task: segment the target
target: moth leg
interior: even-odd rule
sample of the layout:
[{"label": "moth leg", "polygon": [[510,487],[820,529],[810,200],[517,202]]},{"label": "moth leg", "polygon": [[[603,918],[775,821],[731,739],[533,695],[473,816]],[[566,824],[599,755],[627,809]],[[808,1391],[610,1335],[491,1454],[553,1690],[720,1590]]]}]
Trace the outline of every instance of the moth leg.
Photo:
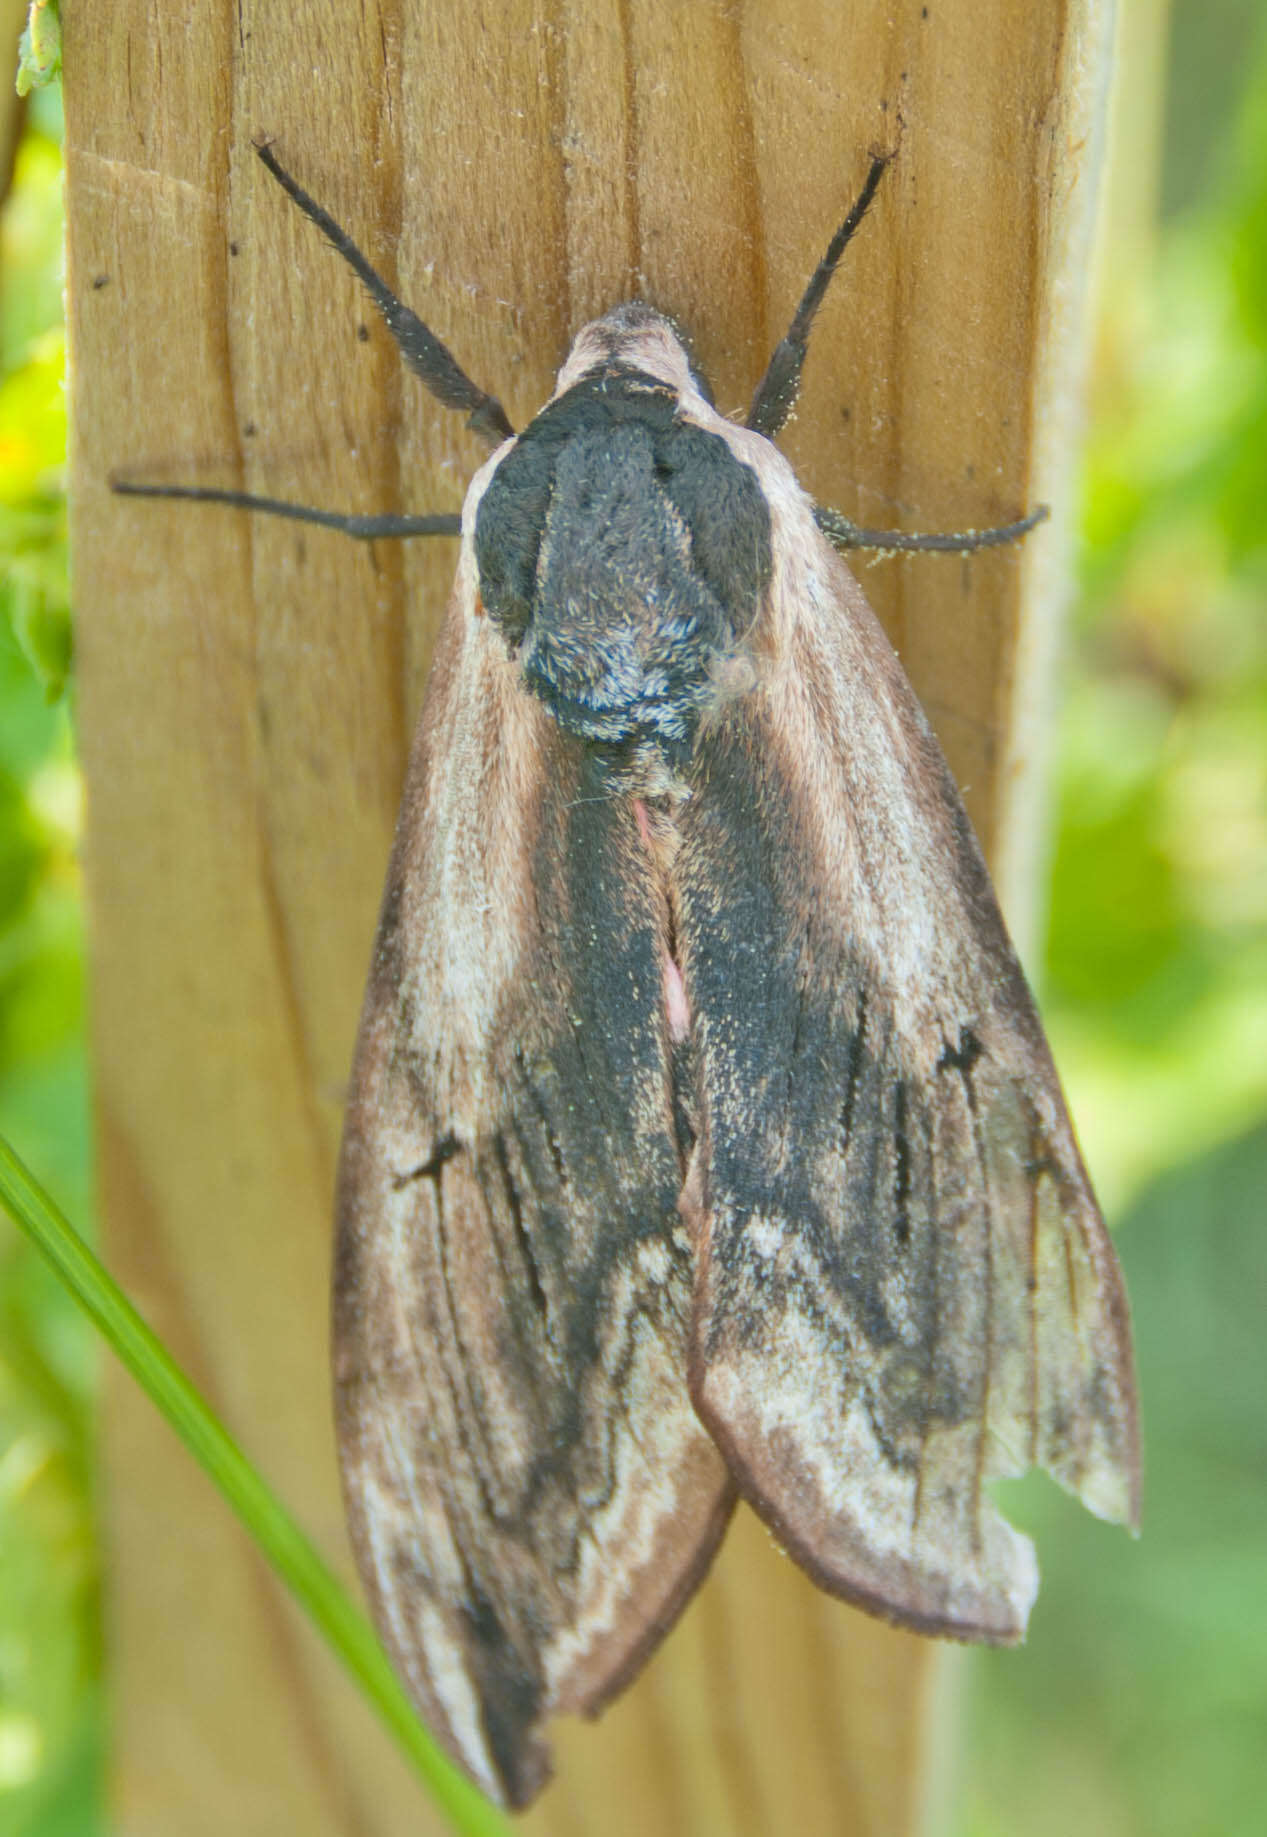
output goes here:
[{"label": "moth leg", "polygon": [[302,189],[277,160],[267,139],[256,139],[255,150],[270,173],[358,275],[379,310],[405,361],[443,406],[467,412],[467,425],[493,448],[515,432],[498,400],[472,383],[447,348],[415,313],[400,301],[333,217]]},{"label": "moth leg", "polygon": [[882,552],[928,551],[962,553],[1009,544],[1020,539],[1050,515],[1049,506],[1040,505],[1027,516],[1005,525],[985,529],[954,532],[921,533],[865,528],[855,524],[841,513],[828,507],[814,506],[815,522],[835,548],[842,550],[862,548]]},{"label": "moth leg", "polygon": [[111,490],[117,495],[188,500],[221,504],[329,527],[360,540],[460,535],[461,519],[455,512],[426,515],[344,513],[324,510],[287,501],[221,488],[166,484],[142,484],[115,477],[110,480]]},{"label": "moth leg", "polygon": [[857,200],[831,240],[806,289],[788,331],[774,351],[766,371],[754,395],[746,426],[772,440],[785,425],[796,403],[812,323],[845,249],[866,214],[892,153],[875,157]]}]

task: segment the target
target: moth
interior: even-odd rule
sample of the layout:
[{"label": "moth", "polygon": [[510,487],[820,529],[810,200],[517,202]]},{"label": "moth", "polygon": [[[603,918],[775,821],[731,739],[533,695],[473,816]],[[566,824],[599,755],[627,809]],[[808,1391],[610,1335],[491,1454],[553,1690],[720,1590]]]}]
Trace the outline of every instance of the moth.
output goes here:
[{"label": "moth", "polygon": [[390,290],[332,218],[257,144],[264,165],[362,278],[412,369],[493,447],[456,517],[349,517],[227,491],[124,485],[125,490],[213,499],[331,524],[360,537],[461,534],[456,579],[408,771],[356,1051],[338,1181],[333,1356],[339,1442],[352,1537],[381,1635],[422,1714],[452,1755],[494,1800],[522,1808],[548,1778],[547,1718],[599,1709],[637,1673],[700,1582],[741,1494],[818,1585],[925,1634],[1005,1643],[1021,1638],[1038,1582],[1033,1550],[986,1499],[987,1482],[1040,1464],[1103,1518],[1137,1524],[1138,1432],[1126,1301],[1038,1019],[951,774],[891,648],[837,549],[857,545],[969,548],[1023,534],[1035,517],[983,534],[920,539],[862,530],[811,502],[773,442],[795,405],[812,320],[885,170],[880,156],[814,276],[741,425],[719,414],[674,325],[644,303],[622,304],[578,333],[550,399],[522,432]]}]

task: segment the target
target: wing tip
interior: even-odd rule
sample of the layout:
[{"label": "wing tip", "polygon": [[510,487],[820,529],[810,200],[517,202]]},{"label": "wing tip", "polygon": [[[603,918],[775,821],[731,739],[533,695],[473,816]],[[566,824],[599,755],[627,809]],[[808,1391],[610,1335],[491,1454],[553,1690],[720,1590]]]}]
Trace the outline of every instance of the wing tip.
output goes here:
[{"label": "wing tip", "polygon": [[546,1722],[557,1714],[578,1714],[592,1720],[599,1717],[641,1671],[690,1601],[711,1565],[731,1517],[736,1498],[734,1486],[727,1484],[719,1493],[707,1530],[699,1544],[696,1560],[679,1577],[637,1639],[623,1649],[617,1666],[575,1688],[557,1682],[538,1712],[526,1720],[481,1691],[480,1712],[486,1743],[476,1754],[447,1727],[438,1737],[452,1757],[496,1805],[515,1814],[527,1810],[553,1776],[552,1750],[543,1733]]},{"label": "wing tip", "polygon": [[[553,1678],[544,1687],[525,1693],[522,1678],[490,1675],[467,1654],[465,1682],[473,1694],[474,1717],[467,1718],[468,1726],[460,1730],[431,1693],[416,1692],[423,1718],[453,1760],[494,1804],[515,1814],[527,1810],[553,1776],[552,1750],[543,1730],[553,1716],[573,1713],[596,1719],[641,1670],[697,1590],[718,1549],[734,1507],[736,1491],[724,1468],[703,1531],[695,1541],[693,1558],[672,1581],[636,1639],[620,1646],[617,1663],[605,1669],[581,1665],[572,1677]],[[415,1673],[406,1666],[401,1674],[410,1679]]]},{"label": "wing tip", "polygon": [[416,1653],[402,1651],[381,1626],[391,1658],[423,1724],[448,1757],[491,1802],[505,1810],[520,1812],[530,1805],[553,1776],[552,1751],[542,1732],[548,1711],[537,1692],[528,1693],[503,1679],[482,1674],[478,1664],[467,1663],[447,1679],[448,1689],[441,1689],[439,1676],[420,1671]]},{"label": "wing tip", "polygon": [[552,1752],[541,1735],[539,1724],[498,1727],[495,1732],[485,1719],[489,1742],[488,1755],[492,1765],[487,1773],[482,1767],[478,1776],[472,1774],[469,1758],[463,1754],[454,1755],[491,1800],[505,1810],[518,1813],[528,1808],[553,1777]]},{"label": "wing tip", "polygon": [[702,1583],[712,1565],[733,1514],[737,1491],[728,1470],[718,1461],[722,1482],[715,1490],[714,1500],[693,1542],[693,1552],[689,1561],[680,1567],[641,1624],[636,1637],[622,1644],[616,1662],[601,1673],[592,1673],[578,1688],[556,1680],[551,1693],[550,1713],[574,1713],[595,1720],[637,1677],[674,1626]]},{"label": "wing tip", "polygon": [[771,1465],[769,1437],[748,1435],[709,1391],[709,1372],[692,1360],[691,1393],[697,1411],[724,1456],[738,1490],[771,1531],[775,1539],[817,1587],[859,1609],[915,1633],[967,1643],[1014,1645],[1024,1640],[1030,1611],[1038,1591],[1038,1568],[1032,1542],[991,1511],[984,1519],[985,1548],[973,1571],[922,1561],[898,1552],[878,1553],[856,1516],[833,1507],[812,1477],[812,1464],[800,1462],[789,1467],[789,1484],[781,1487],[762,1480],[761,1469]]},{"label": "wing tip", "polygon": [[1100,1293],[1108,1302],[1102,1338],[1109,1352],[1089,1365],[1080,1419],[1082,1433],[1070,1436],[1065,1422],[1065,1435],[1035,1446],[1032,1461],[1099,1519],[1125,1527],[1134,1537],[1140,1533],[1142,1509],[1142,1435],[1129,1319],[1119,1271],[1115,1263],[1110,1266],[1111,1281],[1101,1283]]},{"label": "wing tip", "polygon": [[1138,1440],[1134,1435],[1127,1437],[1124,1449],[1071,1478],[1049,1468],[1044,1468],[1061,1486],[1074,1495],[1087,1510],[1103,1521],[1123,1527],[1134,1537],[1140,1536],[1142,1509],[1142,1473]]}]

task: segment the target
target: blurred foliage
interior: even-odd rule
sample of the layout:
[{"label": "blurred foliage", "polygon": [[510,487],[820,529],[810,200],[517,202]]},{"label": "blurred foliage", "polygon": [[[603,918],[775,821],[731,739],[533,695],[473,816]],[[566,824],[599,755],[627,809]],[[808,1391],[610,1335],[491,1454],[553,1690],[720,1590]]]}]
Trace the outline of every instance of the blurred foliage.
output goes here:
[{"label": "blurred foliage", "polygon": [[7,627],[39,676],[50,699],[57,699],[65,682],[70,653],[63,470],[65,459],[64,335],[61,323],[61,173],[56,91],[39,97],[37,121],[42,117],[49,131],[29,130],[20,144],[13,186],[5,207],[0,262],[4,279],[0,318],[0,623]]},{"label": "blurred foliage", "polygon": [[[975,1742],[964,1773],[963,1837],[1173,1837],[1207,1831],[1234,1837],[1262,1829],[1259,1747],[1267,1713],[1267,1590],[1262,1585],[1267,1496],[1265,1258],[1260,1196],[1267,1187],[1267,169],[1267,27],[1254,0],[1176,0],[1159,234],[1149,259],[1106,289],[1086,476],[1084,568],[1062,742],[1045,1010],[1093,1170],[1119,1226],[1138,1337],[1146,1432],[1145,1536],[1139,1544],[1092,1521],[1043,1482],[1009,1489],[1009,1508],[1038,1537],[1045,1577],[1028,1648],[973,1657]],[[0,237],[0,1124],[76,1220],[89,1217],[83,1058],[78,790],[65,705],[54,702],[70,663],[62,501],[61,222],[55,91],[36,95]],[[92,1349],[68,1301],[0,1220],[0,1837],[89,1837],[99,1829],[100,1680],[88,1433]]]},{"label": "blurred foliage", "polygon": [[[1084,582],[1075,670],[1065,714],[1061,797],[1052,898],[1046,1010],[1102,1196],[1114,1211],[1160,1164],[1197,1153],[1267,1113],[1267,517],[1267,38],[1256,14],[1258,52],[1237,62],[1240,97],[1219,93],[1231,107],[1218,145],[1195,156],[1212,174],[1204,195],[1164,224],[1153,260],[1115,279],[1106,301],[1085,490]],[[1193,8],[1176,14],[1175,32],[1186,37]]]},{"label": "blurred foliage", "polygon": [[1085,474],[1083,587],[1063,725],[1045,1012],[1089,1160],[1117,1231],[1136,1330],[1145,1436],[1144,1535],[1138,1544],[1088,1518],[1041,1480],[1007,1489],[1007,1510],[1038,1539],[1044,1581],[1025,1651],[972,1658],[974,1728],[961,1837],[1195,1837],[1248,1837],[1264,1829],[1261,1747],[1267,1723],[1267,1242],[1262,1221],[1267,1179],[1267,507],[1267,21],[1252,0],[1185,1],[1174,9],[1160,231],[1147,256],[1125,273],[1110,246]]},{"label": "blurred foliage", "polygon": [[[18,1142],[68,1209],[81,1219],[90,1213],[84,1079],[79,793],[67,708],[53,701],[67,672],[69,630],[62,470],[65,454],[61,272],[60,118],[56,91],[44,91],[31,107],[0,229],[0,829],[0,1130]],[[90,1445],[93,1350],[89,1330],[54,1278],[0,1218],[0,1837],[89,1837],[99,1826],[100,1671]]]},{"label": "blurred foliage", "polygon": [[30,0],[27,24],[20,37],[15,89],[18,96],[23,97],[33,90],[47,86],[60,76],[62,44],[58,0]]},{"label": "blurred foliage", "polygon": [[1262,1751],[1267,1705],[1267,1590],[1264,1586],[1267,1507],[1267,1349],[1262,1195],[1267,1188],[1267,1126],[1157,1181],[1117,1234],[1135,1321],[1145,1432],[1145,1527],[1138,1543],[1091,1518],[1039,1477],[1007,1489],[1007,1512],[1038,1541],[1044,1582],[1023,1651],[974,1655],[965,1837],[1258,1837],[1264,1828]]}]

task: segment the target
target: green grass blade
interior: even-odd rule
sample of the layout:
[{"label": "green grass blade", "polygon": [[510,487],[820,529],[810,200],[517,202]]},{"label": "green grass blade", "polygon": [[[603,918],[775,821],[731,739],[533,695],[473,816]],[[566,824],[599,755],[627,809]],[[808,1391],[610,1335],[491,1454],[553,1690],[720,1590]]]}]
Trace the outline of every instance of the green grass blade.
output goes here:
[{"label": "green grass blade", "polygon": [[392,1732],[460,1837],[507,1837],[509,1827],[502,1817],[448,1760],[415,1715],[370,1626],[316,1550],[137,1311],[5,1140],[0,1136],[0,1201],[52,1266],[124,1364],[210,1476]]}]

